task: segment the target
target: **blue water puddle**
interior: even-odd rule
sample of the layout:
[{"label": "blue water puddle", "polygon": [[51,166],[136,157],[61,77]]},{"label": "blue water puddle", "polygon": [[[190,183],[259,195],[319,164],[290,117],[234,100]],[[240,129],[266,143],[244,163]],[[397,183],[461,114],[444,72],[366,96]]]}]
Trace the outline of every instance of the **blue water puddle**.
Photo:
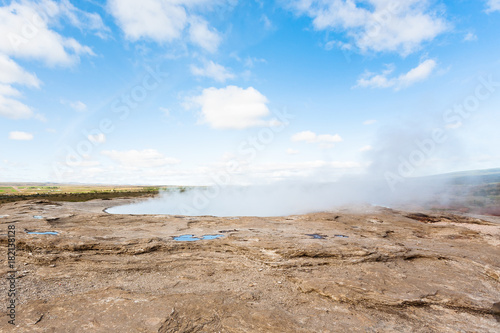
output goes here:
[{"label": "blue water puddle", "polygon": [[40,235],[57,235],[60,233],[53,231],[49,231],[47,232],[27,232],[27,234]]},{"label": "blue water puddle", "polygon": [[342,238],[349,238],[349,236],[343,235],[342,235],[338,234],[340,235],[335,235],[335,237]]},{"label": "blue water puddle", "polygon": [[204,240],[211,240],[219,238],[224,237],[224,235],[205,235],[201,237],[194,237],[194,235],[182,235],[172,238],[176,241],[185,241],[190,242]]},{"label": "blue water puddle", "polygon": [[0,218],[4,218],[9,217],[9,215],[0,215]]},{"label": "blue water puddle", "polygon": [[34,216],[33,217],[33,218],[38,219],[43,219],[43,216],[40,216],[36,215]]},{"label": "blue water puddle", "polygon": [[206,235],[202,237],[203,239],[207,240],[211,240],[219,238],[221,238],[225,235]]},{"label": "blue water puddle", "polygon": [[314,239],[324,239],[328,236],[317,234],[305,234],[308,236],[312,237]]},{"label": "blue water puddle", "polygon": [[202,239],[198,238],[195,238],[194,235],[182,235],[180,236],[172,238],[177,241],[198,241]]}]

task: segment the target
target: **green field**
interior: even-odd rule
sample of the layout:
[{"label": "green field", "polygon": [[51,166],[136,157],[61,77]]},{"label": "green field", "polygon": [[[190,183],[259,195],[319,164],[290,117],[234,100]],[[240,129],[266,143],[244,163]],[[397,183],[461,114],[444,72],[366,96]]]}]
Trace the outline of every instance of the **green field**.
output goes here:
[{"label": "green field", "polygon": [[185,187],[169,186],[124,186],[90,185],[73,185],[59,184],[55,185],[41,184],[12,184],[12,186],[6,186],[3,183],[0,187],[0,203],[12,202],[14,201],[34,199],[45,199],[55,201],[86,201],[96,199],[109,199],[121,197],[129,197],[152,196],[156,195],[162,190],[178,190],[183,191]]}]

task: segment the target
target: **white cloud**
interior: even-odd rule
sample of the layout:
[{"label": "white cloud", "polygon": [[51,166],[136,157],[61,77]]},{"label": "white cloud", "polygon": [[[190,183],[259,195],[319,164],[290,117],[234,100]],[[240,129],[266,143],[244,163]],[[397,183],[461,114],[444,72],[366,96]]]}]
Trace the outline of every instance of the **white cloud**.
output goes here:
[{"label": "white cloud", "polygon": [[354,42],[361,51],[381,51],[398,52],[403,55],[407,55],[419,49],[424,42],[431,41],[439,35],[448,29],[448,23],[436,11],[432,11],[429,7],[429,1],[416,0],[398,1],[376,0],[359,1],[345,0],[294,0],[291,7],[300,14],[304,14],[312,18],[315,29],[320,30],[336,30],[341,29],[345,31],[347,36]]},{"label": "white cloud", "polygon": [[416,67],[412,69],[408,72],[397,77],[388,77],[394,72],[394,66],[390,66],[380,74],[367,73],[357,81],[357,87],[382,88],[388,88],[392,87],[397,90],[410,86],[420,81],[427,79],[433,72],[437,65],[436,60],[429,59],[422,62]]},{"label": "white cloud", "polygon": [[266,15],[262,15],[261,18],[261,22],[263,22],[265,30],[272,30],[274,28],[273,24],[270,19]]},{"label": "white cloud", "polygon": [[[249,68],[253,68],[256,64],[263,63],[267,63],[267,61],[265,59],[261,58],[252,57],[248,57],[244,59],[244,66]],[[240,58],[239,60],[241,60]]]},{"label": "white cloud", "polygon": [[[315,161],[308,161],[292,163],[277,163],[253,164],[242,168],[242,180],[252,183],[267,182],[271,182],[276,180],[295,179],[306,177],[317,177],[319,173],[328,177],[335,177],[329,180],[337,179],[341,175],[345,175],[346,172],[363,167],[360,163],[352,161],[329,161],[317,160]],[[324,172],[327,170],[332,172]]]},{"label": "white cloud", "polygon": [[82,30],[88,30],[95,31],[96,35],[102,38],[107,38],[107,36],[110,32],[109,28],[105,26],[101,18],[98,14],[94,13],[89,13],[79,9],[74,6],[67,0],[62,0],[60,4],[58,9],[63,16],[69,20],[72,25]]},{"label": "white cloud", "polygon": [[98,143],[101,144],[106,142],[106,138],[105,134],[101,133],[94,135],[88,135],[89,142],[90,141],[94,143]]},{"label": "white cloud", "polygon": [[16,89],[9,85],[0,84],[0,96],[17,96],[15,97],[21,96],[21,93]]},{"label": "white cloud", "polygon": [[189,37],[192,42],[210,52],[216,51],[221,41],[221,38],[215,29],[211,28],[205,20],[197,16],[191,14],[193,11],[193,7],[204,5],[209,6],[219,3],[223,1],[199,0],[144,0],[140,1],[132,0],[108,0],[108,10],[115,19],[127,38],[133,41],[144,39],[151,40],[159,43],[170,42],[181,39],[185,29],[189,24]]},{"label": "white cloud", "polygon": [[213,62],[214,61],[209,61],[204,63],[204,67],[199,67],[192,65],[191,70],[192,74],[196,76],[208,77],[213,79],[219,82],[224,82],[228,79],[232,79],[236,76],[223,66]]},{"label": "white cloud", "polygon": [[180,37],[183,30],[187,23],[187,15],[184,7],[178,5],[179,1],[145,0],[140,1],[132,0],[109,0],[108,5],[109,11],[115,18],[118,24],[124,32],[127,38],[133,41],[136,41],[142,38],[150,39],[157,42],[171,41]]},{"label": "white cloud", "polygon": [[488,0],[487,3],[488,8],[487,11],[488,12],[500,11],[500,0]]},{"label": "white cloud", "polygon": [[193,98],[194,103],[201,107],[202,121],[208,123],[211,127],[219,129],[242,129],[257,126],[264,126],[270,124],[262,119],[270,114],[267,104],[268,102],[267,98],[258,91],[252,87],[245,89],[234,86],[228,86],[220,89],[214,88],[204,89],[201,95]]},{"label": "white cloud", "polygon": [[21,93],[11,85],[21,85],[33,88],[39,88],[41,83],[35,74],[28,73],[10,58],[19,58],[40,60],[51,66],[58,65],[66,66],[71,65],[78,61],[80,56],[85,54],[90,55],[94,54],[89,47],[82,45],[72,38],[65,38],[49,28],[50,25],[57,24],[60,19],[68,19],[71,24],[81,29],[99,30],[106,29],[99,15],[85,12],[76,8],[67,0],[59,2],[49,0],[13,2],[9,5],[0,7],[0,116],[15,119],[26,119],[34,116],[41,120],[45,118],[40,115],[35,115],[31,108],[13,97],[21,97]]},{"label": "white cloud", "polygon": [[17,131],[13,131],[9,133],[9,139],[12,140],[28,141],[33,139],[34,138],[33,134],[25,132]]},{"label": "white cloud", "polygon": [[366,152],[371,150],[374,148],[370,145],[369,145],[362,147],[360,150],[360,152]]},{"label": "white cloud", "polygon": [[[69,21],[83,28],[89,27],[77,18],[81,15],[81,11],[77,12],[75,8],[66,1],[59,3],[48,0],[42,0],[38,2],[31,2],[25,1],[21,3],[13,2],[7,6],[0,7],[0,53],[13,57],[42,60],[49,65],[61,65],[66,66],[71,65],[78,61],[80,55],[94,55],[89,47],[82,45],[72,38],[66,38],[49,28],[49,25],[57,23],[59,19],[71,15],[75,17]],[[90,14],[96,21],[98,14]]]},{"label": "white cloud", "polygon": [[32,109],[24,104],[14,99],[9,98],[4,96],[0,96],[0,116],[12,119],[26,119],[32,117],[33,113]]},{"label": "white cloud", "polygon": [[291,155],[295,155],[299,153],[299,151],[297,150],[295,150],[291,148],[290,148],[286,150],[287,154]]},{"label": "white cloud", "polygon": [[19,84],[37,88],[39,87],[41,83],[39,79],[33,74],[27,72],[16,63],[3,54],[0,53],[0,83],[7,84]]},{"label": "white cloud", "polygon": [[75,101],[77,102],[70,103],[70,106],[77,111],[85,111],[87,109],[87,105],[80,101]]},{"label": "white cloud", "polygon": [[344,51],[348,51],[352,50],[353,46],[349,43],[347,43],[340,41],[333,40],[326,43],[324,46],[327,51],[331,50],[335,47],[337,47]]},{"label": "white cloud", "polygon": [[295,134],[291,137],[291,141],[296,142],[319,143],[323,143],[328,144],[342,142],[343,140],[340,135],[337,134],[333,135],[327,134],[319,135],[311,131],[304,131]]},{"label": "white cloud", "polygon": [[84,103],[80,101],[73,101],[75,102],[65,100],[61,100],[60,103],[64,105],[68,105],[70,107],[74,110],[80,112],[86,111],[87,107],[88,106]]},{"label": "white cloud", "polygon": [[212,53],[216,51],[221,43],[221,38],[218,33],[215,29],[209,27],[207,22],[202,19],[197,17],[192,19],[190,25],[189,32],[190,40],[195,44]]},{"label": "white cloud", "polygon": [[473,34],[475,33],[470,32],[468,33],[464,36],[464,41],[476,41],[477,39],[477,35]]},{"label": "white cloud", "polygon": [[171,158],[167,157],[162,154],[156,150],[152,149],[147,149],[140,151],[136,150],[122,151],[110,150],[112,151],[102,151],[101,153],[106,156],[126,167],[139,168],[147,168],[158,167],[180,163],[179,159]]},{"label": "white cloud", "polygon": [[363,122],[363,125],[371,125],[376,123],[377,121],[378,120],[371,119],[369,120],[367,120]]},{"label": "white cloud", "polygon": [[24,119],[32,117],[34,113],[30,107],[11,97],[20,97],[21,93],[11,85],[14,84],[23,85],[38,88],[41,84],[36,76],[27,72],[16,63],[3,54],[0,54],[0,116],[6,117],[12,119]]},{"label": "white cloud", "polygon": [[80,101],[75,101],[77,102],[72,102],[69,104],[71,108],[72,108],[77,111],[85,111],[87,109],[87,105]]}]

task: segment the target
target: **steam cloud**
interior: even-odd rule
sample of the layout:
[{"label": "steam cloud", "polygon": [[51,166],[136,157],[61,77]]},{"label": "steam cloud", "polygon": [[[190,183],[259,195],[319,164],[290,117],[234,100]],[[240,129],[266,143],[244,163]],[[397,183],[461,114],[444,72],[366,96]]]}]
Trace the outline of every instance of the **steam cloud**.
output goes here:
[{"label": "steam cloud", "polygon": [[108,209],[108,213],[117,214],[155,214],[201,216],[205,215],[222,216],[283,216],[331,210],[343,205],[356,204],[373,204],[392,207],[399,204],[422,202],[430,198],[442,186],[437,182],[408,181],[402,189],[392,192],[384,181],[368,180],[364,178],[346,178],[335,183],[318,184],[308,183],[295,183],[285,182],[263,186],[240,187],[232,186],[225,187],[197,188],[182,192],[178,191],[165,191],[157,198],[129,205],[119,206]]},{"label": "steam cloud", "polygon": [[[129,205],[110,208],[107,212],[117,214],[158,214],[199,216],[203,215],[224,216],[282,216],[332,210],[344,205],[371,204],[396,208],[400,206],[421,206],[429,203],[447,205],[452,194],[452,179],[444,177],[417,177],[420,171],[425,170],[429,164],[436,164],[436,160],[447,161],[453,163],[453,156],[462,155],[461,142],[448,131],[442,130],[436,140],[435,130],[440,125],[428,120],[389,127],[382,129],[373,145],[377,148],[367,153],[370,163],[365,175],[346,176],[335,182],[320,182],[329,170],[324,170],[312,179],[278,182],[271,185],[243,187],[232,186],[190,189],[184,192],[174,191],[162,192],[158,198]],[[451,165],[442,165],[443,169],[449,169]]]}]

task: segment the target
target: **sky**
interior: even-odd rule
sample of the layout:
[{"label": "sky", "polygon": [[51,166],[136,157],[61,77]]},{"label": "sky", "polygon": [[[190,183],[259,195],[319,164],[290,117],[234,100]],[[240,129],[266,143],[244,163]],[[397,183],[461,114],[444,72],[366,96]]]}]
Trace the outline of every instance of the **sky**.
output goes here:
[{"label": "sky", "polygon": [[0,182],[35,182],[180,185],[237,184],[266,184],[278,181],[334,181],[350,175],[378,175],[392,185],[402,178],[466,170],[500,167],[500,0],[427,1],[355,0],[210,0],[8,1],[0,1]]}]

